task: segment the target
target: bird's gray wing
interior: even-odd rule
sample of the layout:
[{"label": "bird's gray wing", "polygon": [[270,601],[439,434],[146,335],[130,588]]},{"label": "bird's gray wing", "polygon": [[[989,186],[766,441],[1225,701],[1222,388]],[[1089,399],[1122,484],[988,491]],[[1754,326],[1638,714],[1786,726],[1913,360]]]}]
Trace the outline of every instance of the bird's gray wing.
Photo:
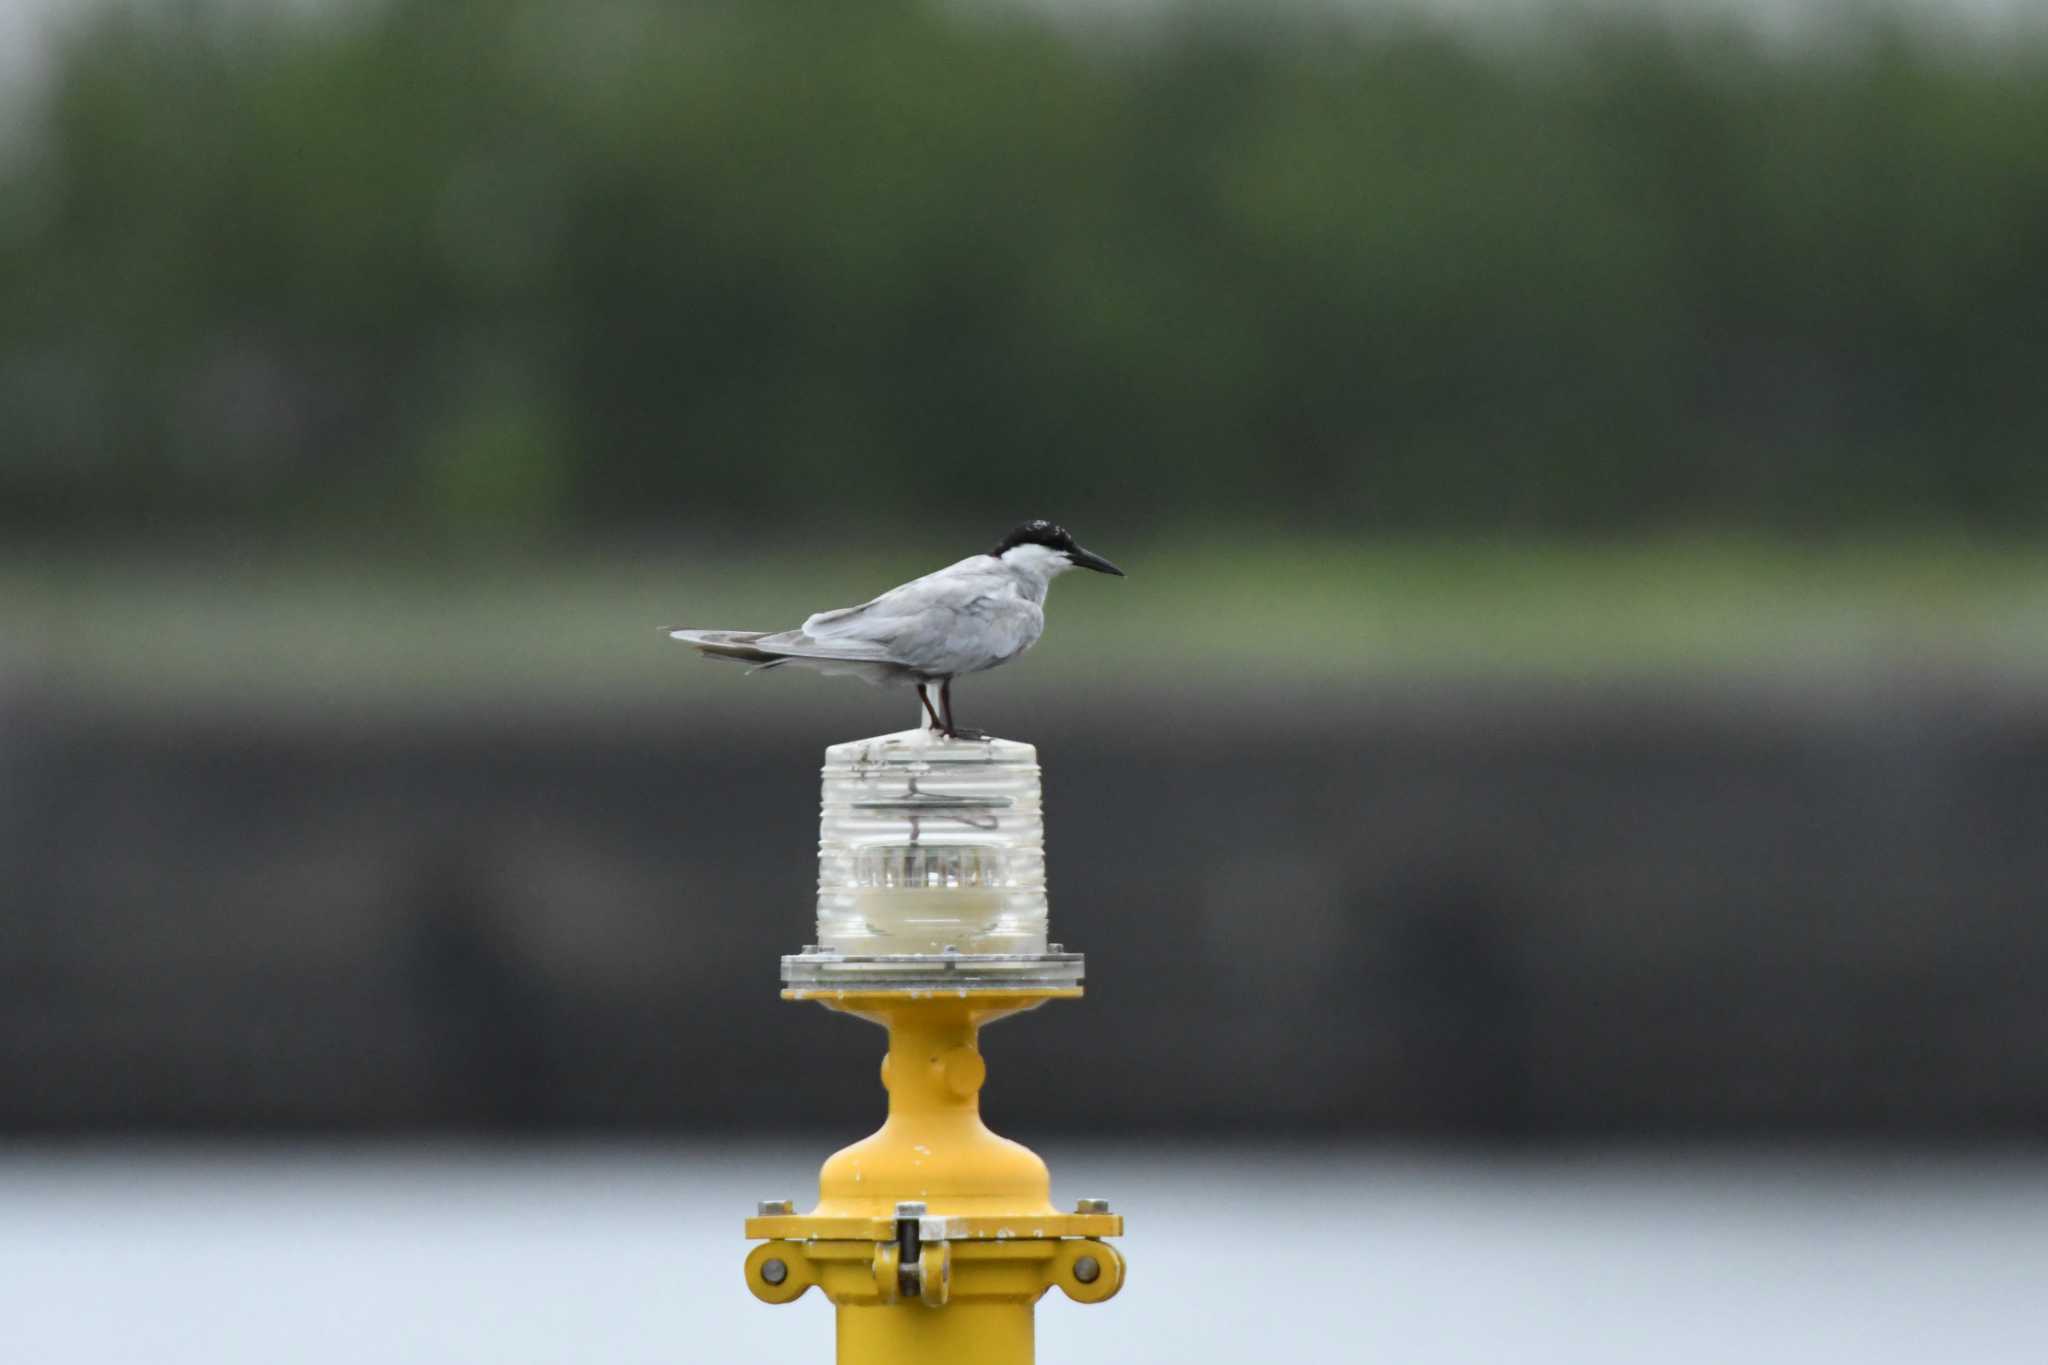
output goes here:
[{"label": "bird's gray wing", "polygon": [[781,639],[802,640],[823,648],[849,648],[863,652],[878,650],[889,656],[915,650],[916,638],[928,628],[924,620],[935,613],[944,616],[958,600],[975,595],[973,560],[967,560],[895,587],[871,600],[855,606],[812,614],[797,631],[785,632]]},{"label": "bird's gray wing", "polygon": [[909,665],[910,659],[899,658],[895,646],[912,634],[911,624],[883,606],[888,595],[857,607],[813,615],[802,627],[778,632],[757,632],[669,628],[669,636],[693,645],[708,656],[767,664],[787,660],[809,660],[874,665]]},{"label": "bird's gray wing", "polygon": [[801,634],[824,648],[848,647],[878,650],[893,663],[934,677],[981,670],[1015,656],[1036,639],[1044,618],[1035,604],[1019,598],[1012,580],[987,556],[978,556],[896,588],[861,607],[817,615],[806,622]]},{"label": "bird's gray wing", "polygon": [[976,556],[900,586],[857,606],[816,613],[796,629],[773,633],[671,631],[676,636],[715,656],[766,662],[772,660],[838,662],[938,676],[979,669],[1013,655],[1035,638],[1036,611],[1020,601],[995,560]]},{"label": "bird's gray wing", "polygon": [[893,663],[879,648],[852,641],[840,642],[818,641],[806,635],[801,629],[776,633],[688,629],[678,627],[666,631],[671,637],[693,645],[706,655],[766,664],[793,657],[863,663]]},{"label": "bird's gray wing", "polygon": [[974,651],[994,598],[1006,585],[987,556],[977,556],[901,585],[860,606],[814,614],[797,632],[789,632],[817,648],[880,652],[881,657],[908,667],[950,671],[950,662],[963,651]]}]

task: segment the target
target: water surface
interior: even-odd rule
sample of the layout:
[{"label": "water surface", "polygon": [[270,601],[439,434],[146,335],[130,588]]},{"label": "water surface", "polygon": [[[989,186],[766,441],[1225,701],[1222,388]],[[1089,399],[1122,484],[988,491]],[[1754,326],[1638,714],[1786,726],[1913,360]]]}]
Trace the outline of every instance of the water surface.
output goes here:
[{"label": "water surface", "polygon": [[[1423,1155],[1369,1148],[1125,1147],[1038,1143],[1053,1164],[1059,1200],[1102,1194],[1127,1213],[1131,1280],[1118,1300],[1086,1309],[1050,1295],[1039,1311],[1041,1360],[1217,1362],[1291,1358],[1427,1364],[1568,1361],[1580,1365],[1843,1361],[1866,1365],[2034,1365],[2048,1329],[2048,1159],[1618,1153],[1509,1159]],[[783,1309],[757,1304],[741,1286],[739,1221],[759,1197],[810,1197],[827,1140],[809,1143],[533,1148],[11,1149],[0,1156],[0,1359],[44,1365],[474,1365],[831,1360],[831,1311],[814,1295]]]}]

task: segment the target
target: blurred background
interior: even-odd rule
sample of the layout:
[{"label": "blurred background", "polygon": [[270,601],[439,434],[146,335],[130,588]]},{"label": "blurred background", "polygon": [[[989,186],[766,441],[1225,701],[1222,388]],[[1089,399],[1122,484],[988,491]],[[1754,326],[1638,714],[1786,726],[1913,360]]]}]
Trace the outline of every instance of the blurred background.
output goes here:
[{"label": "blurred background", "polygon": [[[959,690],[962,721],[1037,743],[1047,774],[1055,936],[1090,954],[1090,995],[992,1031],[989,1119],[1051,1160],[1058,1196],[1107,1195],[1130,1217],[1131,1288],[1111,1306],[1040,1312],[1047,1359],[1226,1361],[1285,1351],[1364,1361],[2033,1360],[2048,1253],[2048,379],[2048,20],[2034,4],[1157,2],[523,3],[518,0],[0,0],[0,1345],[20,1362],[824,1360],[828,1308],[765,1309],[742,1290],[740,1221],[757,1198],[812,1195],[818,1161],[880,1117],[877,1031],[776,999],[776,957],[810,938],[818,763],[825,744],[910,724],[910,695],[702,665],[657,626],[781,627],[980,549],[1024,516],[1056,517],[1131,577],[1059,584],[1039,651]],[[1275,1290],[1204,1250],[1260,1244]]]}]

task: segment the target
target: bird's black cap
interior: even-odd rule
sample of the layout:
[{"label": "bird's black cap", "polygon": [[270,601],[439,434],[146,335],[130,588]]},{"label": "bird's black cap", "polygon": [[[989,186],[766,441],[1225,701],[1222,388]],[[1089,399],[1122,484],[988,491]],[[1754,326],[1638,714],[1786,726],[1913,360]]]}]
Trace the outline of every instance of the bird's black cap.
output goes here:
[{"label": "bird's black cap", "polygon": [[1079,546],[1066,529],[1048,520],[1039,519],[1020,523],[989,553],[999,558],[1007,551],[1020,545],[1034,544],[1062,552],[1074,566],[1123,577],[1123,571],[1107,560]]},{"label": "bird's black cap", "polygon": [[1070,533],[1064,528],[1049,520],[1037,519],[1023,522],[1010,531],[990,553],[998,558],[1010,549],[1023,544],[1036,544],[1063,551],[1072,550],[1076,544]]}]

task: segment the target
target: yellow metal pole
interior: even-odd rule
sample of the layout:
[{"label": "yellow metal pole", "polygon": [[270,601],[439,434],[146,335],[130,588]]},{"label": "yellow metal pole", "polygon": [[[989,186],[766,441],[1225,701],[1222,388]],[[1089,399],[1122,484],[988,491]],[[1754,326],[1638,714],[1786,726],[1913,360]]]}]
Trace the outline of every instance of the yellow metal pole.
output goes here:
[{"label": "yellow metal pole", "polygon": [[1122,1234],[1122,1218],[1093,1200],[1065,1214],[1051,1205],[1049,1172],[1035,1153],[988,1130],[979,1116],[979,1093],[987,1072],[976,1042],[980,1025],[1055,999],[1080,996],[1078,986],[1035,989],[891,990],[790,990],[788,998],[810,999],[881,1024],[890,1032],[881,1078],[889,1094],[888,1119],[875,1134],[832,1155],[820,1174],[820,1202],[809,1215],[770,1205],[748,1223],[748,1236],[766,1240],[747,1257],[746,1280],[757,1298],[789,1303],[815,1284],[836,1304],[839,1365],[933,1364],[1029,1365],[1034,1355],[1033,1305],[1054,1284],[1078,1302],[1098,1302],[1118,1292],[1125,1274],[1122,1258],[1100,1238]]},{"label": "yellow metal pole", "polygon": [[1035,1357],[1033,1307],[1027,1300],[1019,1303],[952,1303],[937,1311],[919,1305],[887,1308],[845,1305],[838,1309],[837,1358],[841,1365],[863,1365],[894,1360],[972,1362],[976,1365],[1031,1365]]}]

